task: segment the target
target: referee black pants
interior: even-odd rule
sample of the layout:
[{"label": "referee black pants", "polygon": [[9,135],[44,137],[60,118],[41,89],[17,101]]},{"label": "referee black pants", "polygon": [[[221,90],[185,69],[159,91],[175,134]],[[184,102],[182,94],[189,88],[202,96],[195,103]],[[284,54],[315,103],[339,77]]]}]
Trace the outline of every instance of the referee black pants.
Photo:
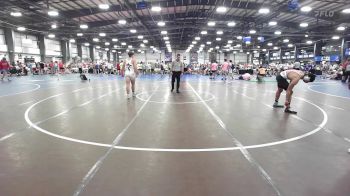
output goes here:
[{"label": "referee black pants", "polygon": [[172,82],[171,80],[172,84],[171,82],[172,86],[172,91],[174,88],[175,79],[176,79],[177,83],[177,90],[179,90],[180,84],[180,77],[182,72],[180,71],[173,71],[172,74]]}]

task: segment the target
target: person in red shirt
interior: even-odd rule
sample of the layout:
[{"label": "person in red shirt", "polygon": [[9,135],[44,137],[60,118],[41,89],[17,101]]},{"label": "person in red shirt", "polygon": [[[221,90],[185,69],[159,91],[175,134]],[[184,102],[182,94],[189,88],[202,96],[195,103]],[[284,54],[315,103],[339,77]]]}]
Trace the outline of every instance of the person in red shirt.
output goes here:
[{"label": "person in red shirt", "polygon": [[61,60],[58,65],[59,67],[60,73],[63,74],[64,72],[64,65]]},{"label": "person in red shirt", "polygon": [[10,67],[10,65],[6,59],[7,58],[3,58],[0,62],[0,72],[2,75],[1,80],[3,80],[6,75],[8,80],[9,82],[10,80],[8,76],[9,71]]}]

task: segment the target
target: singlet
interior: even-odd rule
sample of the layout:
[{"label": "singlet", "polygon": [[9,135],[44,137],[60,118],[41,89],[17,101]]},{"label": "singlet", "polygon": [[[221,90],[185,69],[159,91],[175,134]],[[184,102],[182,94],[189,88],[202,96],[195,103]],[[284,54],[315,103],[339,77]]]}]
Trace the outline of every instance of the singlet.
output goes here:
[{"label": "singlet", "polygon": [[125,61],[125,75],[134,75],[135,71],[134,72],[134,67],[132,63],[132,61],[133,60],[129,59]]},{"label": "singlet", "polygon": [[218,67],[217,63],[212,63],[211,65],[211,69],[212,71],[216,71],[217,69],[217,65]]},{"label": "singlet", "polygon": [[305,75],[304,74],[302,71],[298,70],[290,69],[291,70],[287,70],[280,72],[280,74],[283,78],[288,79],[288,75],[290,72],[294,72],[301,76]]}]

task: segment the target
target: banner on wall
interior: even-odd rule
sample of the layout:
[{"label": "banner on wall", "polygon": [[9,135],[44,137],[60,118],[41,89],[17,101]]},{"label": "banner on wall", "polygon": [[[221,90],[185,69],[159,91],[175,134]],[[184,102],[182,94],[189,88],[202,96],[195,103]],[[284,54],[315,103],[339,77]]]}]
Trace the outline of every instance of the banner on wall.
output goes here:
[{"label": "banner on wall", "polygon": [[172,53],[170,53],[166,52],[165,55],[164,61],[167,62],[172,62]]}]

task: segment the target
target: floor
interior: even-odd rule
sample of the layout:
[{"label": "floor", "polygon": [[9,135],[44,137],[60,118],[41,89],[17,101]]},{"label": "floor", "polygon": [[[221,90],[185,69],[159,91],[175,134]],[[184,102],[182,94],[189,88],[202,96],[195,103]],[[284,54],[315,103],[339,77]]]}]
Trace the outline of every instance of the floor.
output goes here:
[{"label": "floor", "polygon": [[[125,99],[123,79],[115,76],[88,76],[90,81],[81,82],[77,74],[64,76],[32,76],[15,78],[10,82],[5,81],[0,83],[0,106],[1,110],[0,143],[0,195],[9,196],[47,196],[79,195],[162,196],[226,196],[230,195],[249,196],[350,196],[350,155],[347,151],[350,147],[350,92],[345,84],[329,80],[319,80],[312,84],[298,84],[292,104],[293,109],[298,111],[298,115],[286,115],[282,109],[272,109],[276,84],[273,78],[266,78],[265,82],[230,80],[225,82],[219,79],[214,81],[205,76],[184,76],[181,85],[181,94],[170,93],[168,76],[143,76],[137,80],[137,97],[130,100]],[[283,93],[281,102],[285,103]]]}]

